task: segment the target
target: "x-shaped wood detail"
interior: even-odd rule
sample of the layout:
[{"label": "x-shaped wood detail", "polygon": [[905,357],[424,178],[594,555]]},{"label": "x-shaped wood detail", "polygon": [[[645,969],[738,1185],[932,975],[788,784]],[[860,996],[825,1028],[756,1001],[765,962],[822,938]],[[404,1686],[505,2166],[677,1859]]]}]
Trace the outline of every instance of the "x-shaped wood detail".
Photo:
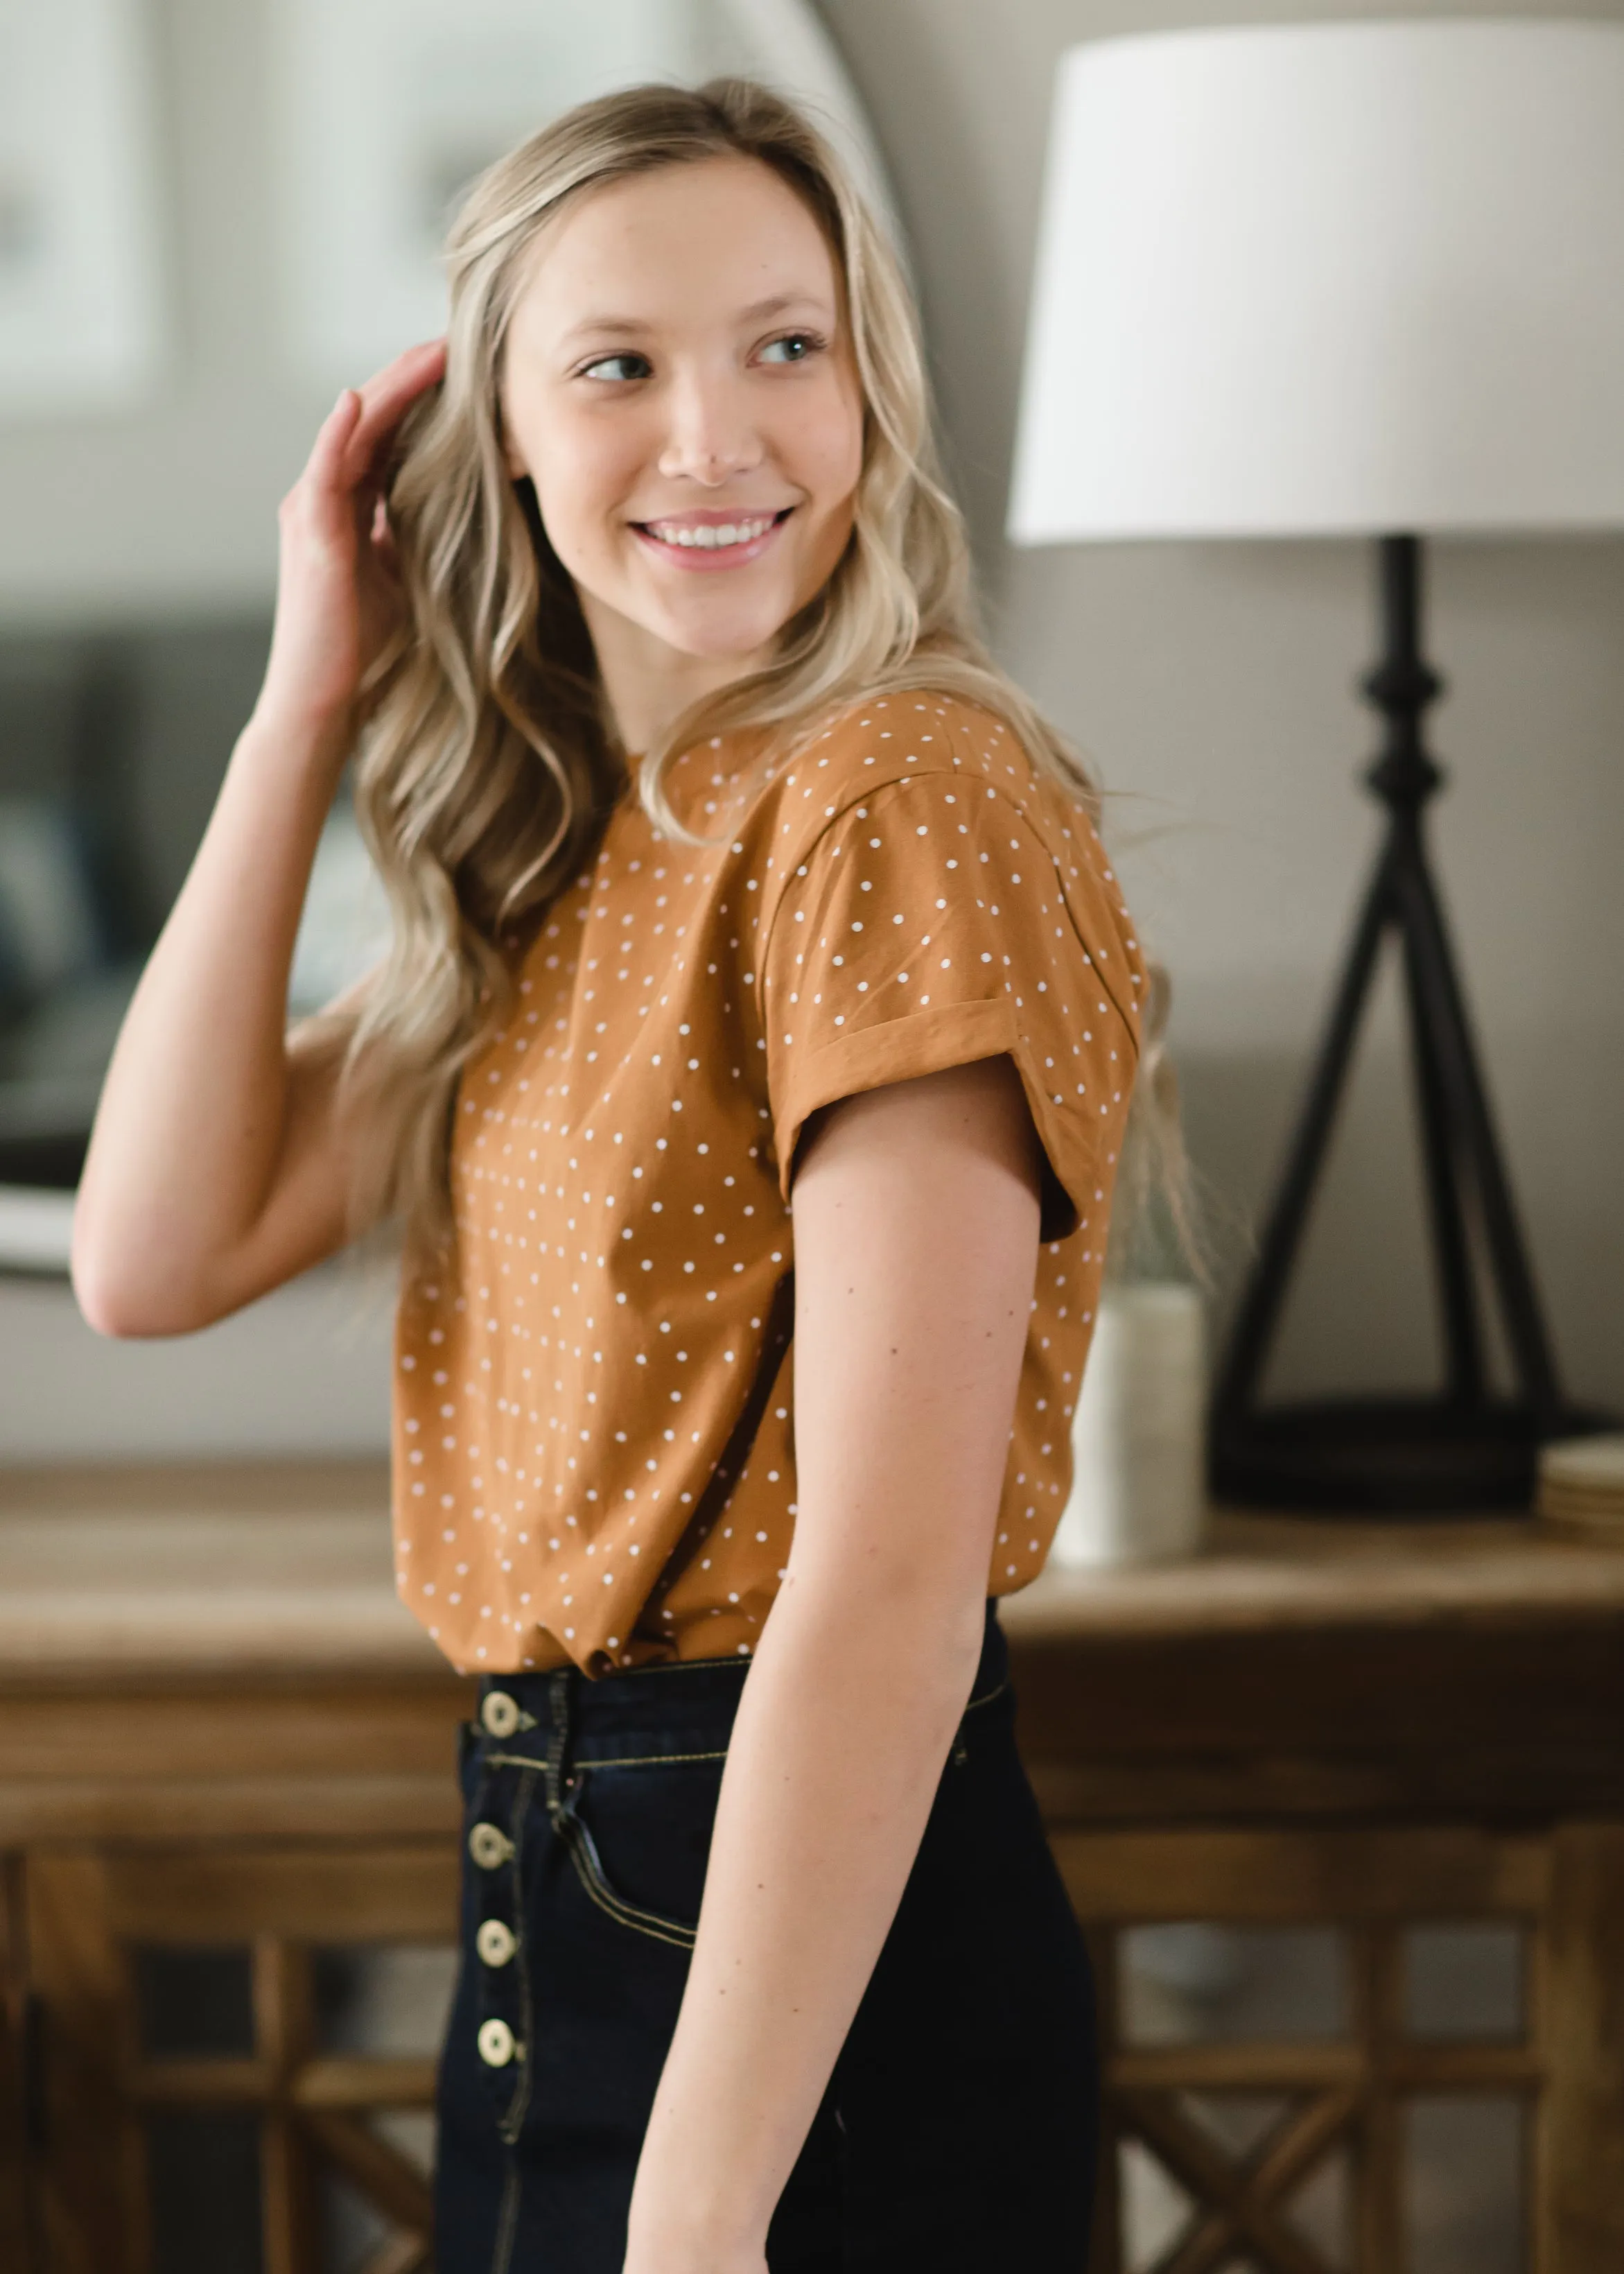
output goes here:
[{"label": "x-shaped wood detail", "polygon": [[1199,2125],[1181,2112],[1169,2093],[1120,2088],[1113,2098],[1121,2133],[1141,2140],[1194,2199],[1199,2210],[1192,2225],[1157,2262],[1151,2274],[1209,2274],[1244,2249],[1270,2274],[1335,2274],[1335,2270],[1284,2217],[1284,2200],[1358,2118],[1362,2096],[1351,2087],[1316,2095],[1282,2118],[1256,2150],[1237,2159],[1225,2155]]},{"label": "x-shaped wood detail", "polygon": [[311,2187],[319,2159],[326,2162],[397,2230],[370,2255],[360,2274],[425,2274],[432,2263],[432,2192],[423,2174],[365,2121],[368,2113],[425,2107],[432,2102],[433,2061],[323,2054],[316,2052],[310,1951],[278,1936],[261,1936],[255,1943],[252,1964],[256,2052],[248,2059],[134,2061],[127,2082],[136,2105],[252,2107],[261,2115],[264,2190],[266,2274],[311,2274],[316,2261]]}]

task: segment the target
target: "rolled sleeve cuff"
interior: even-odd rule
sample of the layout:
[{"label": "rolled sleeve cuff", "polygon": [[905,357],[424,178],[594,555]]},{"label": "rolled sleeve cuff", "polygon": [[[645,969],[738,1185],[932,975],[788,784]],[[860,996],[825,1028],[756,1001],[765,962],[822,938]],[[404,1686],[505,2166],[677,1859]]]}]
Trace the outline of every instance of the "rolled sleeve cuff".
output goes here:
[{"label": "rolled sleeve cuff", "polygon": [[1076,1112],[1056,1103],[1021,1031],[1014,1005],[1006,998],[936,1006],[852,1031],[820,1046],[794,1065],[775,1108],[774,1128],[780,1191],[788,1201],[797,1143],[805,1123],[816,1111],[850,1096],[1008,1053],[1016,1065],[1047,1161],[1040,1235],[1046,1242],[1065,1238],[1076,1230],[1097,1182],[1098,1148]]}]

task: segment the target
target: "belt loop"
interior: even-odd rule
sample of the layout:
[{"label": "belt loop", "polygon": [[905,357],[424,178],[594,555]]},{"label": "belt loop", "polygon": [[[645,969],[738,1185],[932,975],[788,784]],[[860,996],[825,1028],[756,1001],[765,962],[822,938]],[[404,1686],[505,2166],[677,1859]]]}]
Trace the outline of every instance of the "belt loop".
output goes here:
[{"label": "belt loop", "polygon": [[546,1802],[550,1820],[556,1825],[561,1803],[561,1773],[570,1735],[570,1708],[575,1669],[573,1666],[553,1669],[548,1675],[549,1729],[546,1760],[545,1766]]}]

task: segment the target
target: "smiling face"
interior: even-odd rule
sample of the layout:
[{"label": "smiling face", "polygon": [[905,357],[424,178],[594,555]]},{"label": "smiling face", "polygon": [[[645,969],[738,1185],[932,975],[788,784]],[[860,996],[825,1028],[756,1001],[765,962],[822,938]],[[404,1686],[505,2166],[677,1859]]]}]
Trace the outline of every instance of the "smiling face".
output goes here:
[{"label": "smiling face", "polygon": [[719,157],[634,176],[586,194],[544,234],[512,312],[500,391],[510,471],[531,477],[546,533],[578,591],[624,738],[635,748],[673,707],[770,659],[778,631],[828,581],[850,538],[862,456],[862,406],[837,267],[822,229],[801,200],[771,168],[748,158]]}]

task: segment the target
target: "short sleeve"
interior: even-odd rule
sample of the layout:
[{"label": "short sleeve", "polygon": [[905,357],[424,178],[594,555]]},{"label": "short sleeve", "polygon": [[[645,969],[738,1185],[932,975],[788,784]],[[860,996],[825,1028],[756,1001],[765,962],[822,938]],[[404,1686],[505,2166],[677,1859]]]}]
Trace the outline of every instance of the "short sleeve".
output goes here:
[{"label": "short sleeve", "polygon": [[[1117,1152],[1137,1059],[1136,1034],[1105,975],[1120,989],[1131,950],[1096,872],[1070,855],[1068,885],[1039,827],[1019,803],[969,772],[931,772],[889,783],[839,813],[814,841],[778,898],[760,969],[770,1104],[781,1188],[787,1200],[798,1135],[810,1114],[846,1096],[1008,1053],[1016,1064],[1051,1173],[1044,1195],[1042,1238],[1067,1237],[1094,1199],[1101,1167]],[[1079,832],[1099,848],[1080,815]]]}]

